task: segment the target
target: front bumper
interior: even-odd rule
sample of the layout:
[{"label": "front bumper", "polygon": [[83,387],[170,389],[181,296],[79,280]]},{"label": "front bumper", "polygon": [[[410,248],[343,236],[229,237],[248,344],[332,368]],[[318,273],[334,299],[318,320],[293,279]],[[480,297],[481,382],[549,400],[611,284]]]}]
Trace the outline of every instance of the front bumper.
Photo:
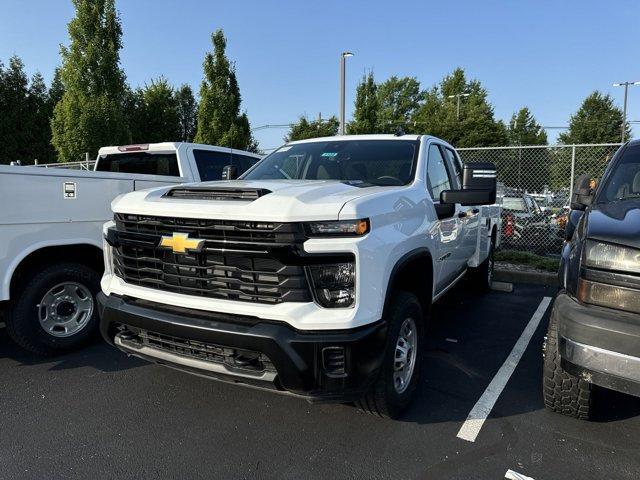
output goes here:
[{"label": "front bumper", "polygon": [[611,309],[582,305],[564,293],[560,293],[555,302],[552,315],[557,315],[559,322],[559,351],[563,368],[571,373],[597,385],[630,394],[640,396],[640,316]]},{"label": "front bumper", "polygon": [[382,321],[356,329],[307,332],[299,331],[284,323],[267,321],[258,318],[192,310],[100,293],[98,297],[101,333],[108,342],[126,353],[188,372],[214,379],[293,394],[314,402],[345,402],[360,398],[368,389],[376,377],[381,365],[386,342],[386,324]]}]

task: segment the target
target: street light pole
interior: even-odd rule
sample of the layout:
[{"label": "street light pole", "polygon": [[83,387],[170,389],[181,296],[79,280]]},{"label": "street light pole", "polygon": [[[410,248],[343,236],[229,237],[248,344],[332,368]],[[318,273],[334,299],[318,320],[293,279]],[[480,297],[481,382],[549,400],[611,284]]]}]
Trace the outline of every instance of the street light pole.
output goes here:
[{"label": "street light pole", "polygon": [[623,143],[625,142],[626,130],[627,105],[628,93],[628,86],[640,85],[640,81],[631,82],[627,81],[626,82],[614,83],[613,86],[624,86],[624,90],[623,113],[623,120],[621,130],[621,142]]},{"label": "street light pole", "polygon": [[354,55],[350,52],[342,52],[340,59],[340,98],[339,121],[339,126],[338,135],[344,135],[345,133],[345,74],[346,58]]},{"label": "street light pole", "polygon": [[461,97],[467,97],[471,95],[468,93],[464,94],[462,93],[458,93],[460,94],[450,95],[449,94],[448,98],[457,98],[457,118],[459,121],[460,113],[460,107]]}]

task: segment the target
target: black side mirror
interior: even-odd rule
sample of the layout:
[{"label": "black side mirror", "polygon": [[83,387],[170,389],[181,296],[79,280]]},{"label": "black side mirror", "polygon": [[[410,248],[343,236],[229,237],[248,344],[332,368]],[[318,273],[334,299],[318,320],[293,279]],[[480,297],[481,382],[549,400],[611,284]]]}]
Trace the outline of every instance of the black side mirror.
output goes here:
[{"label": "black side mirror", "polygon": [[496,193],[497,185],[495,164],[488,162],[465,163],[463,170],[463,186],[462,190],[446,190],[440,193],[440,202],[454,204],[458,203],[464,206],[473,205],[488,205],[496,203]]},{"label": "black side mirror", "polygon": [[223,168],[222,175],[222,180],[234,180],[238,178],[238,176],[237,167],[233,165],[228,165]]},{"label": "black side mirror", "polygon": [[591,205],[593,198],[592,179],[589,174],[582,174],[577,179],[574,185],[573,194],[571,200],[571,210],[577,210],[584,211],[587,207]]}]

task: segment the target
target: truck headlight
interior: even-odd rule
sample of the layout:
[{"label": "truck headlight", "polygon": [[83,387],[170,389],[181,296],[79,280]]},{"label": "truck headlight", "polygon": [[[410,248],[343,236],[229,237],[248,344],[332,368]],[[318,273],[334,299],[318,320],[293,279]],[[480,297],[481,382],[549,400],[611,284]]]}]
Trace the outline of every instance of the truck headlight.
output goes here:
[{"label": "truck headlight", "polygon": [[356,220],[332,221],[309,222],[305,224],[307,233],[310,237],[339,236],[362,236],[369,232],[369,219],[358,219]]},{"label": "truck headlight", "polygon": [[321,306],[329,308],[349,307],[352,306],[355,300],[355,266],[354,262],[346,262],[344,263],[313,265],[307,267],[310,275],[314,294],[316,300]]},{"label": "truck headlight", "polygon": [[583,265],[586,267],[609,270],[614,270],[629,273],[640,273],[640,250],[592,240],[587,240],[585,244]]}]

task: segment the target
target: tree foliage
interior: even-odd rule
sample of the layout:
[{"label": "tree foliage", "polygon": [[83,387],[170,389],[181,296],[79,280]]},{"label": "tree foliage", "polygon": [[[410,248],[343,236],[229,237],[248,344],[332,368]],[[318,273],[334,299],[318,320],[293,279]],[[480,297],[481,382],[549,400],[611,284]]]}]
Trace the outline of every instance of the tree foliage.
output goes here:
[{"label": "tree foliage", "polygon": [[186,142],[191,142],[195,136],[196,130],[197,103],[194,97],[191,87],[184,83],[175,93],[175,97],[177,105],[177,110],[179,122],[179,139]]},{"label": "tree foliage", "polygon": [[513,114],[509,123],[507,130],[507,134],[510,145],[547,145],[547,136],[545,132],[535,119],[533,115],[527,107],[523,107],[518,112]]},{"label": "tree foliage", "polygon": [[163,76],[158,79],[153,80],[142,88],[138,88],[134,93],[134,110],[131,120],[131,134],[133,143],[154,143],[168,141],[179,141],[181,133],[180,118],[178,110],[178,103],[173,88]]},{"label": "tree foliage", "polygon": [[[424,101],[414,116],[414,121],[417,129],[421,132],[439,137],[458,147],[476,147],[505,145],[507,141],[506,128],[502,121],[495,121],[493,108],[487,98],[487,92],[478,80],[467,80],[464,71],[458,67],[453,73],[444,77],[440,84],[431,88],[424,96]],[[460,94],[469,94],[460,98],[460,110],[458,116],[458,99],[454,96]]]},{"label": "tree foliage", "polygon": [[200,90],[200,100],[198,108],[196,142],[242,149],[255,149],[256,145],[251,135],[249,121],[246,113],[240,111],[241,103],[241,97],[235,71],[235,66],[229,62],[225,54],[226,46],[226,40],[221,29],[211,35],[214,51],[207,53],[203,64],[204,76]]},{"label": "tree foliage", "polygon": [[309,121],[305,116],[301,116],[296,124],[292,124],[288,133],[284,139],[285,142],[336,135],[339,127],[339,121],[334,115],[328,119],[319,118],[315,120]]},{"label": "tree foliage", "polygon": [[419,109],[425,93],[420,90],[420,83],[415,77],[401,77],[393,76],[377,86],[378,120],[378,133],[392,133],[396,132],[398,128],[402,128],[406,133],[414,132],[413,118]]},{"label": "tree foliage", "polygon": [[[616,107],[610,95],[594,91],[583,102],[578,110],[570,119],[568,131],[560,134],[558,138],[561,143],[568,144],[599,143],[613,143],[620,142],[623,119],[622,111]],[[626,133],[625,138],[629,138],[631,131],[628,122],[625,126]]]},{"label": "tree foliage", "polygon": [[379,105],[377,92],[378,88],[372,72],[363,77],[357,88],[356,93],[355,106],[353,119],[348,125],[348,134],[371,134],[378,133],[379,123],[378,117],[379,111]]},{"label": "tree foliage", "polygon": [[29,82],[22,60],[15,56],[10,59],[7,69],[0,61],[0,139],[0,163],[9,163],[15,160],[21,160],[24,164],[31,163],[36,159],[41,163],[53,161],[55,154],[50,141],[51,137],[49,122],[52,110],[50,94],[40,73],[35,73]]},{"label": "tree foliage", "polygon": [[119,52],[122,46],[120,21],[113,0],[73,0],[77,15],[69,22],[68,29],[71,41],[70,46],[61,48],[62,64],[60,72],[64,93],[61,99],[55,107],[52,121],[53,143],[62,161],[82,160],[85,151],[94,156],[100,146],[126,143],[130,137],[129,130],[123,108],[126,93],[125,76],[119,64]]}]

